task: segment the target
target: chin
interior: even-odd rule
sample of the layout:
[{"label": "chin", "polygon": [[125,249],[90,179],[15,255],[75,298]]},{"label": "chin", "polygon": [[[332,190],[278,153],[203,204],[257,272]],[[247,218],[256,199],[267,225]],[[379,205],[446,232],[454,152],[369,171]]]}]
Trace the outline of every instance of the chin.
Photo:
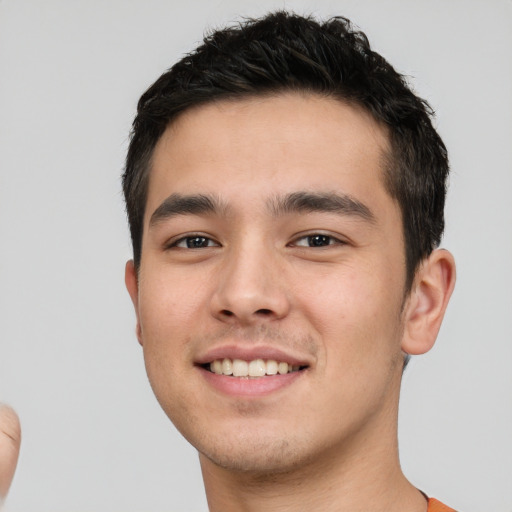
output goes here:
[{"label": "chin", "polygon": [[298,466],[295,457],[289,457],[289,446],[283,440],[280,453],[268,453],[268,445],[266,448],[266,453],[256,453],[253,451],[249,452],[244,449],[238,453],[219,453],[217,450],[211,453],[202,453],[202,455],[215,465],[231,472],[237,473],[269,475],[286,473]]},{"label": "chin", "polygon": [[297,449],[296,443],[288,438],[273,438],[269,436],[257,435],[259,436],[245,435],[234,438],[216,439],[204,439],[195,445],[201,455],[215,465],[231,472],[269,475],[286,473],[297,467],[303,457]]}]

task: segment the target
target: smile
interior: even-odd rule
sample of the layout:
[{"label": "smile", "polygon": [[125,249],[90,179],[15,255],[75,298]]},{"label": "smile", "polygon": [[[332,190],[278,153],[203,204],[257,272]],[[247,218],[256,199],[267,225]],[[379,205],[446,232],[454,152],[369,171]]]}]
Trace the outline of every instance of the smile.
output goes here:
[{"label": "smile", "polygon": [[307,368],[304,366],[293,365],[286,362],[281,362],[270,359],[269,360],[257,359],[246,361],[239,359],[233,359],[226,358],[222,359],[217,359],[204,366],[214,374],[236,377],[256,378],[268,376],[281,375],[295,372]]}]

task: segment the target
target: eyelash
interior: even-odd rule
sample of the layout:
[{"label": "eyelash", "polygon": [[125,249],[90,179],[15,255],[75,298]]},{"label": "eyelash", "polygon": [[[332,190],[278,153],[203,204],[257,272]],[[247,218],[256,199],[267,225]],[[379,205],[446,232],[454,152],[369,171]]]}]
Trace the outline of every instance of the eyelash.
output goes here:
[{"label": "eyelash", "polygon": [[[221,245],[216,242],[210,237],[200,234],[191,234],[180,238],[168,244],[166,248],[192,249],[200,249],[212,247],[217,247]],[[191,247],[188,246],[188,241],[197,240],[200,239],[205,241],[209,244],[205,246]],[[180,243],[185,243],[186,247],[179,246]],[[214,243],[210,245],[210,242]]]},{"label": "eyelash", "polygon": [[[311,234],[300,236],[290,243],[289,246],[313,248],[319,248],[337,245],[344,245],[347,243],[331,235],[320,233],[311,233]],[[165,247],[167,248],[192,249],[201,249],[221,246],[216,241],[209,237],[201,234],[190,234],[190,235],[182,237],[172,242]],[[206,247],[199,245],[195,247],[187,245],[193,240],[201,240],[207,243]],[[307,245],[300,244],[299,242],[305,240]],[[187,246],[180,246],[180,244],[184,244]],[[321,243],[322,241],[327,243]],[[317,242],[321,242],[318,245]],[[316,242],[313,240],[317,239]]]},{"label": "eyelash", "polygon": [[[322,233],[311,233],[297,238],[293,241],[291,245],[298,247],[316,248],[320,248],[338,245],[345,245],[345,242],[331,235],[326,234]],[[328,241],[328,243],[321,245],[309,245],[314,239],[323,239],[323,241]],[[298,242],[303,240],[307,240],[307,245],[300,245]]]}]

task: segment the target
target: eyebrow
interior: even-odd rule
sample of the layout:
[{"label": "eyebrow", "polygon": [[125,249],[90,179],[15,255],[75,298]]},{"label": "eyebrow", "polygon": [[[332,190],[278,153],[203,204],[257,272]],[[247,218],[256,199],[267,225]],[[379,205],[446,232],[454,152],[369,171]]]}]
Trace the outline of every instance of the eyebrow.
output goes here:
[{"label": "eyebrow", "polygon": [[326,212],[358,217],[369,222],[375,222],[376,218],[372,211],[363,203],[348,195],[331,192],[326,193],[301,191],[289,194],[283,197],[275,197],[269,203],[270,210],[274,216],[278,216],[293,213]]},{"label": "eyebrow", "polygon": [[179,215],[199,215],[219,213],[225,211],[226,206],[213,196],[204,194],[184,195],[175,193],[166,198],[158,207],[151,216],[149,224],[151,226]]},{"label": "eyebrow", "polygon": [[[272,215],[276,217],[294,213],[326,212],[358,217],[369,222],[375,222],[375,217],[371,210],[363,203],[345,194],[301,191],[275,197],[269,200],[267,205]],[[151,215],[149,225],[151,226],[180,215],[189,215],[224,214],[229,207],[214,196],[203,194],[184,195],[176,193],[166,198]]]}]

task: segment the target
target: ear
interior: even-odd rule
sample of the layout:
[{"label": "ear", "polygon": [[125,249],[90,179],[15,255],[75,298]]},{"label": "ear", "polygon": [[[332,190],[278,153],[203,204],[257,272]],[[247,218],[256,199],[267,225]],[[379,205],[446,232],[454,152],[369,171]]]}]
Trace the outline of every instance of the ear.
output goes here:
[{"label": "ear", "polygon": [[129,260],[126,264],[125,269],[125,284],[128,292],[130,296],[135,309],[136,317],[136,332],[137,338],[140,344],[143,345],[142,334],[140,322],[139,310],[138,303],[138,280],[137,271],[134,264],[133,260]]},{"label": "ear", "polygon": [[416,273],[414,283],[407,302],[404,314],[404,335],[402,341],[402,349],[405,353],[415,355],[426,353],[433,347],[436,339],[451,295],[454,288],[456,275],[454,258],[450,252],[442,249],[434,251],[422,264]]}]

